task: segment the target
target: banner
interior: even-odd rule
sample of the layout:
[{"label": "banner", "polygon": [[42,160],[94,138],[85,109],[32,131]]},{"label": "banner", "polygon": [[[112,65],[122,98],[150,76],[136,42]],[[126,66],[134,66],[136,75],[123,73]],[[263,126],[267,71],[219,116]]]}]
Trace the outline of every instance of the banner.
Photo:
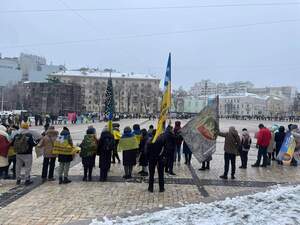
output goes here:
[{"label": "banner", "polygon": [[139,146],[136,136],[132,136],[132,137],[121,138],[118,145],[118,152],[122,152],[122,151],[138,149],[139,147]]},{"label": "banner", "polygon": [[216,144],[217,134],[219,126],[218,112],[219,102],[218,97],[216,97],[215,100],[211,101],[209,105],[204,108],[199,114],[199,115],[189,121],[181,130],[181,135],[183,136],[184,140],[198,161],[202,162],[209,159],[216,150]]},{"label": "banner", "polygon": [[164,91],[160,109],[160,114],[158,122],[157,127],[156,133],[152,141],[153,143],[157,140],[158,136],[164,132],[165,124],[166,121],[168,117],[170,106],[171,108],[171,55],[169,52],[169,55],[166,72],[165,76],[164,87]]},{"label": "banner", "polygon": [[294,137],[291,132],[287,132],[283,143],[277,157],[278,160],[282,161],[287,164],[289,164],[291,161],[293,157],[296,145],[296,142]]}]

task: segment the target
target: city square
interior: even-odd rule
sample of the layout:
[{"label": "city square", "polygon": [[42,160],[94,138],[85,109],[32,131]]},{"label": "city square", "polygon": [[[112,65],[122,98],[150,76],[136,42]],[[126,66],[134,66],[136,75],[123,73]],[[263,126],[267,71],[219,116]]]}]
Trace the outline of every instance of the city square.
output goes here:
[{"label": "city square", "polygon": [[[134,176],[132,180],[126,181],[122,178],[123,172],[122,164],[113,164],[109,173],[108,182],[102,183],[98,182],[99,172],[97,159],[93,182],[82,182],[83,167],[78,157],[73,161],[70,171],[70,178],[73,182],[65,186],[59,186],[57,181],[42,183],[40,178],[42,162],[41,158],[34,159],[32,175],[34,182],[33,186],[27,186],[15,187],[15,181],[1,180],[0,211],[0,224],[88,224],[96,218],[100,221],[105,217],[109,218],[124,217],[162,210],[166,208],[178,207],[189,204],[202,202],[207,203],[231,197],[246,195],[258,192],[263,192],[278,184],[298,184],[300,180],[298,167],[280,166],[274,161],[269,168],[249,168],[245,170],[237,170],[236,180],[223,181],[218,178],[223,172],[224,161],[223,156],[224,137],[217,140],[217,150],[213,157],[210,171],[197,171],[202,166],[194,157],[190,166],[185,165],[182,158],[181,163],[176,163],[174,170],[177,176],[165,175],[166,193],[159,193],[157,185],[153,193],[147,192],[147,179],[143,179],[137,174],[139,167],[134,168]],[[250,132],[253,139],[255,133],[258,129],[258,125],[261,121],[220,120],[220,130],[228,130],[229,126],[234,125],[239,132],[246,127]],[[68,125],[75,143],[79,143],[83,138],[87,124],[80,125]],[[142,128],[147,128],[157,121],[141,120],[120,120],[121,129],[134,123],[140,123]],[[249,153],[249,164],[255,163],[257,152],[254,144]],[[93,124],[99,134],[106,123],[102,122]],[[263,121],[268,128],[275,122]],[[32,127],[31,129],[42,131],[42,127]],[[278,124],[287,126],[287,122]],[[237,165],[240,165],[240,161],[237,157]],[[181,121],[184,125],[187,120]],[[55,127],[60,130],[61,126]]]}]

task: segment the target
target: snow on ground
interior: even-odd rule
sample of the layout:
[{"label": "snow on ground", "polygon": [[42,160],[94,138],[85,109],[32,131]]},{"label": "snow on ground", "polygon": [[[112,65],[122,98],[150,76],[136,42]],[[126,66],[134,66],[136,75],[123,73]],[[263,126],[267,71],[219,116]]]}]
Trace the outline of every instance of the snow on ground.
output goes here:
[{"label": "snow on ground", "polygon": [[146,213],[142,215],[125,218],[118,218],[111,220],[104,218],[104,222],[95,220],[89,225],[112,225],[116,224],[131,225],[181,225],[185,224],[192,225],[219,225],[223,224],[230,225],[241,225],[245,224],[266,225],[276,224],[283,225],[300,224],[300,219],[299,215],[300,211],[300,185],[296,186],[278,187],[268,191],[252,195],[236,197],[232,199],[227,198],[225,201],[219,201],[207,204],[204,203],[188,205],[183,207],[165,210],[152,213]]}]

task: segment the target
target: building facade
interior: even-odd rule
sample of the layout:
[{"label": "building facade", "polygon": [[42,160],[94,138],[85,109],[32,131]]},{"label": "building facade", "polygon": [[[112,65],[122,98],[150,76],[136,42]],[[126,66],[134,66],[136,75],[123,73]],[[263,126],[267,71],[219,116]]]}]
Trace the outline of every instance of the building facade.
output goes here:
[{"label": "building facade", "polygon": [[160,79],[157,78],[151,75],[143,74],[131,74],[107,71],[87,70],[79,71],[80,70],[65,71],[49,74],[49,79],[57,79],[63,83],[72,84],[72,83],[80,85],[82,90],[82,96],[84,96],[84,106],[86,112],[104,112],[105,95],[108,78],[111,76],[113,83],[115,106],[115,111],[118,113],[157,113],[159,109],[160,91],[159,87]]},{"label": "building facade", "polygon": [[58,115],[65,115],[69,112],[73,112],[80,113],[84,110],[83,100],[83,96],[81,94],[81,86],[74,84],[57,83],[43,82],[20,82],[20,83],[6,88],[5,92],[6,100],[4,104],[6,110],[26,110],[33,114],[41,114],[39,113]]}]

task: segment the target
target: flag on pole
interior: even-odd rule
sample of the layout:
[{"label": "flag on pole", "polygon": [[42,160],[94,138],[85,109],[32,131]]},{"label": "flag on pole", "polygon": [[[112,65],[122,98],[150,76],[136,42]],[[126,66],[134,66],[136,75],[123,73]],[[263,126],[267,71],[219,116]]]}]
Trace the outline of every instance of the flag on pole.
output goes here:
[{"label": "flag on pole", "polygon": [[112,125],[113,116],[115,111],[114,99],[113,88],[112,80],[110,77],[108,80],[106,92],[105,97],[105,116],[108,120],[108,128],[111,133],[113,132]]},{"label": "flag on pole", "polygon": [[160,134],[163,133],[165,127],[165,123],[168,117],[170,106],[171,108],[171,53],[169,53],[168,61],[167,66],[164,83],[164,91],[162,100],[160,108],[160,114],[157,126],[157,130],[152,142],[154,143],[157,139]]},{"label": "flag on pole", "polygon": [[189,121],[181,130],[181,134],[184,140],[198,161],[202,162],[210,159],[212,155],[216,150],[216,144],[217,134],[219,127],[219,121],[218,117],[219,113],[219,100],[218,96],[213,100],[199,113],[199,115]]}]

